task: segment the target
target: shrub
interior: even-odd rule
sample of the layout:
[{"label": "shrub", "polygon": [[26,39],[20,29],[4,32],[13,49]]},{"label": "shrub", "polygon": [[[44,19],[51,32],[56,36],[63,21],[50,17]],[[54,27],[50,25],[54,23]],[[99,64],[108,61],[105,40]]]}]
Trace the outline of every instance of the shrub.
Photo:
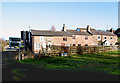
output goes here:
[{"label": "shrub", "polygon": [[3,43],[2,46],[2,51],[6,50],[5,49]]},{"label": "shrub", "polygon": [[9,42],[7,42],[7,45],[9,45]]},{"label": "shrub", "polygon": [[78,46],[78,50],[79,54],[83,54],[84,50],[84,47],[80,46],[79,48]]}]

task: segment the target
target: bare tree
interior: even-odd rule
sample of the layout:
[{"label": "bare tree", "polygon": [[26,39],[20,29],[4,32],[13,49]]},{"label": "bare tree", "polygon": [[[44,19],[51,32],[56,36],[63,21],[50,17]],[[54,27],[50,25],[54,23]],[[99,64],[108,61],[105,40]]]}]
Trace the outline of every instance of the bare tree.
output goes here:
[{"label": "bare tree", "polygon": [[52,31],[56,31],[55,26],[54,28],[54,24],[50,29]]},{"label": "bare tree", "polygon": [[0,44],[1,44],[5,45],[3,46],[8,45],[9,41],[7,41],[2,38],[0,38]]}]

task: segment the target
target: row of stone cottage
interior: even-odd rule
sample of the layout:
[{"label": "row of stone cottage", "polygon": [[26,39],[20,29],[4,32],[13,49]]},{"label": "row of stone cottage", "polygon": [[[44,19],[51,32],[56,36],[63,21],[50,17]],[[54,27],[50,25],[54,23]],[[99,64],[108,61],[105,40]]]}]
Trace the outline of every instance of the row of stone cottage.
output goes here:
[{"label": "row of stone cottage", "polygon": [[66,28],[64,24],[61,31],[57,31],[43,30],[35,30],[31,29],[30,32],[31,33],[30,36],[28,31],[28,37],[29,35],[28,39],[26,36],[26,39],[22,37],[22,39],[24,39],[26,40],[24,41],[29,42],[25,44],[27,48],[27,44],[28,46],[32,51],[32,52],[36,53],[40,51],[42,48],[40,47],[46,48],[46,45],[51,45],[66,46],[94,46],[103,45],[107,46],[111,45],[115,45],[115,44],[117,41],[117,36],[113,33],[113,29],[110,30],[110,32],[98,31],[94,29],[91,29],[89,25],[87,25],[87,28],[78,28],[75,30],[66,29]]}]

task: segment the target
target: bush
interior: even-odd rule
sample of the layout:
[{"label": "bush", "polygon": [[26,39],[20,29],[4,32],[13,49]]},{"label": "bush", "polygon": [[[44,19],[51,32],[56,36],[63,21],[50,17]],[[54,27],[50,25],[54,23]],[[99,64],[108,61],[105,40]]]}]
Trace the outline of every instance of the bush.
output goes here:
[{"label": "bush", "polygon": [[78,46],[78,50],[79,54],[83,54],[84,50],[84,47],[80,46],[79,48]]},{"label": "bush", "polygon": [[2,51],[6,50],[5,49],[3,43],[2,46]]},{"label": "bush", "polygon": [[9,45],[9,42],[7,42],[7,45]]}]

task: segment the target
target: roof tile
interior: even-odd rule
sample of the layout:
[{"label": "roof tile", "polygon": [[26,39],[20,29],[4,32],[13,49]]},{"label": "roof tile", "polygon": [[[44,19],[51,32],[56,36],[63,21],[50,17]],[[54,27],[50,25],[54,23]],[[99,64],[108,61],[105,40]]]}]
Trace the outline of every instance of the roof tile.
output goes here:
[{"label": "roof tile", "polygon": [[114,33],[101,31],[91,30],[90,32],[94,35],[105,35],[112,36],[116,36]]}]

